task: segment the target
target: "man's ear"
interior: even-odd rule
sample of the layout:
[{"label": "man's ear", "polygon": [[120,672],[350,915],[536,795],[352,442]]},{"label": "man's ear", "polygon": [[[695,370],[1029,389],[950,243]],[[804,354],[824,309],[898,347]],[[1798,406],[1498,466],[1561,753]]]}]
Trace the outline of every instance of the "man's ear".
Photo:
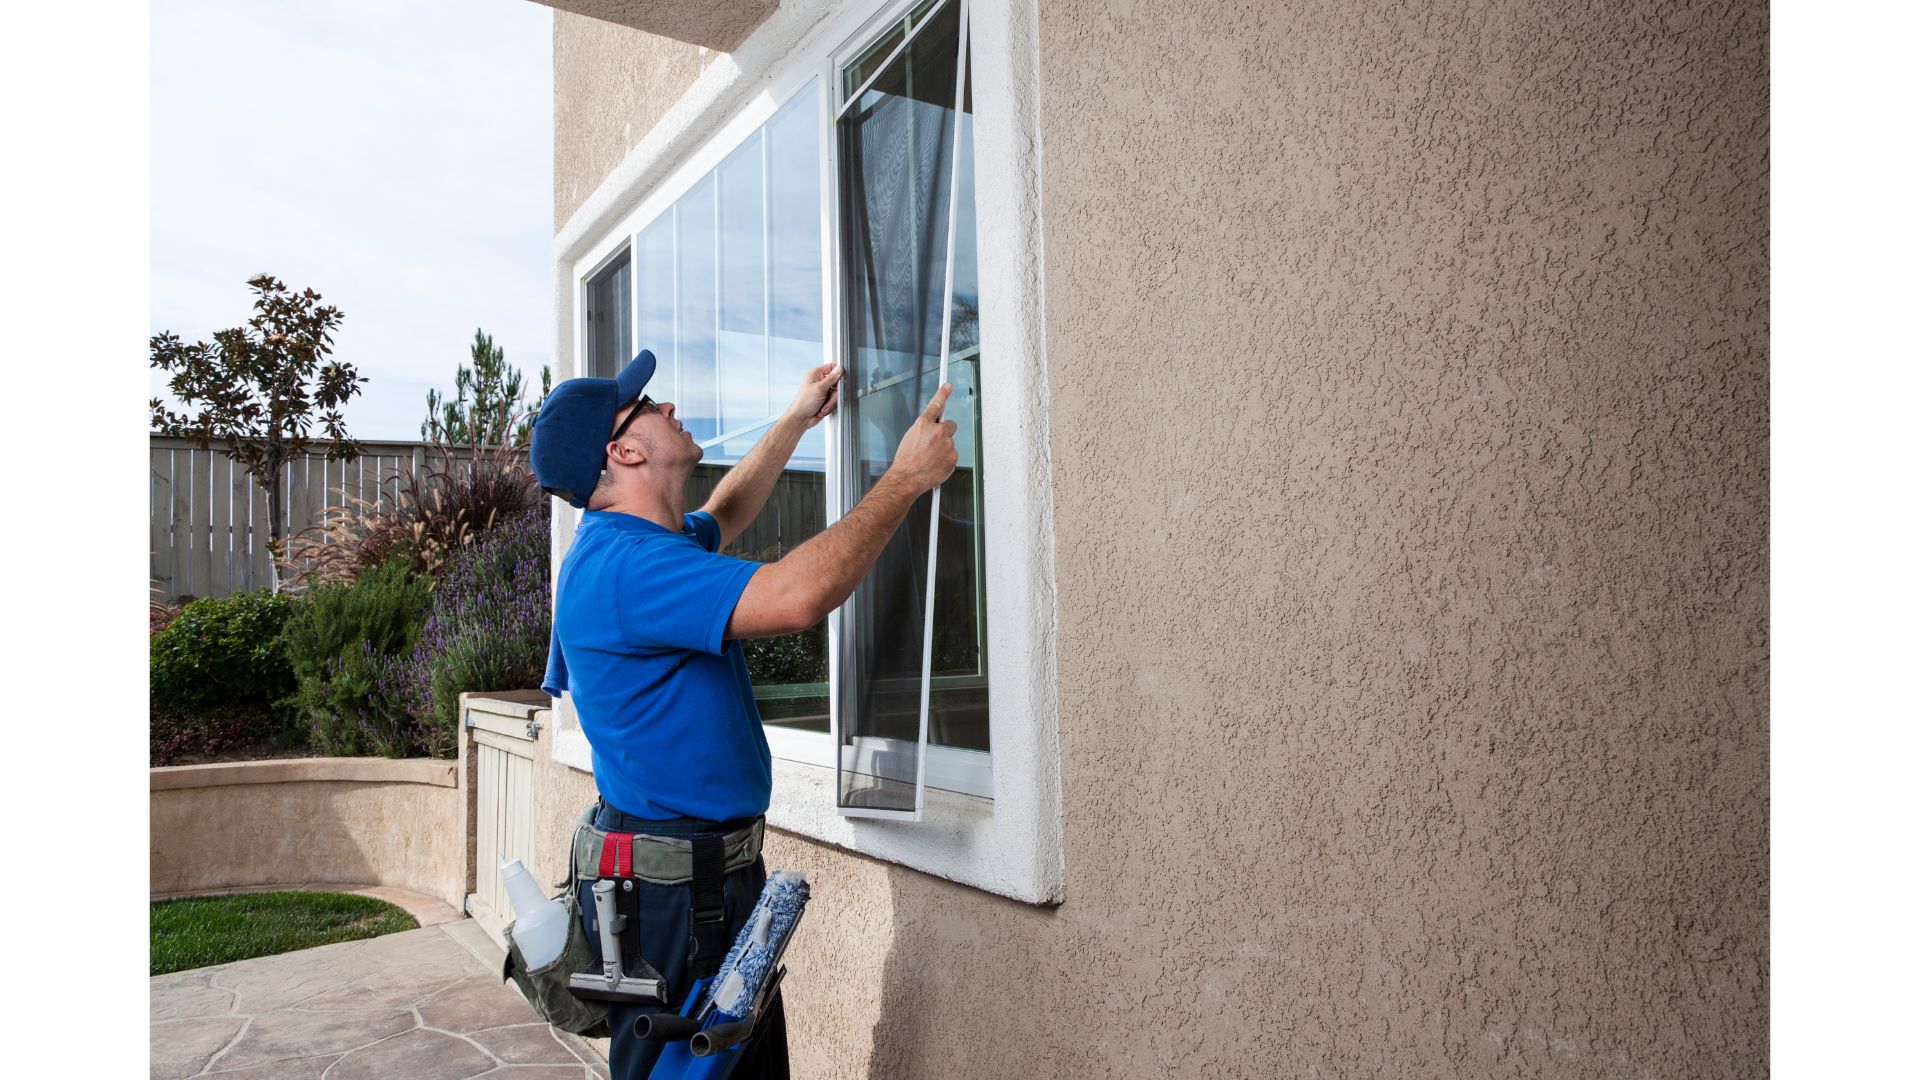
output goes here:
[{"label": "man's ear", "polygon": [[636,440],[622,439],[607,442],[606,453],[609,461],[631,466],[643,464],[647,461],[646,453]]}]

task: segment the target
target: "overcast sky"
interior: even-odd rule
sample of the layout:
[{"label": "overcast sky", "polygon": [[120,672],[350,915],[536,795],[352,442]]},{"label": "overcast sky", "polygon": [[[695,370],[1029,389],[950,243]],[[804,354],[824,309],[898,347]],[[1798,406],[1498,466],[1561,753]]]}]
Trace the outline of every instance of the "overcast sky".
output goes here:
[{"label": "overcast sky", "polygon": [[[368,382],[346,409],[349,433],[362,438],[416,439],[429,386],[448,392],[477,327],[486,328],[537,392],[539,368],[550,360],[551,122],[551,10],[528,0],[163,0],[152,5],[151,328],[199,341],[250,316],[249,276],[267,271],[296,289],[310,287],[344,312],[333,355],[356,365]],[[164,377],[150,370],[151,393],[163,394]]]}]

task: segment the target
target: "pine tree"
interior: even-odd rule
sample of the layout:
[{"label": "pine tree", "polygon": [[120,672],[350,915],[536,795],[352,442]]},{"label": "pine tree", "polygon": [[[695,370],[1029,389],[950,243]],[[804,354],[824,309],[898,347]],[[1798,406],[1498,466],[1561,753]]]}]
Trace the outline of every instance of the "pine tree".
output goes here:
[{"label": "pine tree", "polygon": [[522,372],[506,363],[504,353],[483,330],[478,327],[470,351],[471,366],[464,364],[457,366],[453,400],[444,399],[437,390],[428,390],[427,415],[420,428],[422,440],[451,444],[500,445],[511,435],[513,446],[525,445],[530,438],[531,422],[551,388],[550,367],[542,366],[540,396],[530,405],[523,404],[524,382]]}]

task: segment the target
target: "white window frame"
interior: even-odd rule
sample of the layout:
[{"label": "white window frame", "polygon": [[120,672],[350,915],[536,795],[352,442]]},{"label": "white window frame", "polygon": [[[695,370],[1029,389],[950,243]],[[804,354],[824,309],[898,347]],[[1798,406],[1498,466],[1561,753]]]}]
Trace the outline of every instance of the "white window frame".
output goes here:
[{"label": "white window frame", "polygon": [[[991,754],[929,746],[925,815],[918,823],[842,817],[836,810],[832,736],[764,727],[776,761],[770,825],[1028,902],[1059,903],[1062,877],[1056,687],[1053,651],[1051,475],[1046,437],[1048,408],[1042,344],[1035,19],[1032,0],[969,0],[979,274],[984,488]],[[561,378],[577,373],[585,282],[591,272],[663,212],[811,79],[821,78],[823,330],[829,357],[841,352],[832,105],[838,66],[912,8],[918,0],[787,0],[730,55],[715,61],[578,210],[555,239],[554,285],[566,316],[555,320]],[[590,752],[566,697],[556,708],[555,759],[590,771]],[[579,515],[556,503],[553,544],[557,562],[571,540]],[[829,664],[838,664],[839,612],[829,618]],[[829,470],[829,510],[840,506],[839,477]]]}]

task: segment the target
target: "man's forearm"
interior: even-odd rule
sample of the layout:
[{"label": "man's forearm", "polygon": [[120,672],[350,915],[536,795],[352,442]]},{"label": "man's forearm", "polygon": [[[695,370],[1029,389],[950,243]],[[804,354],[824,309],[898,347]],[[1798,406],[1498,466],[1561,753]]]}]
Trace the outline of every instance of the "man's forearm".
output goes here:
[{"label": "man's forearm", "polygon": [[747,527],[760,512],[807,427],[804,421],[787,415],[777,421],[748,454],[723,477],[704,507],[715,519],[720,528],[723,547]]},{"label": "man's forearm", "polygon": [[911,484],[886,474],[853,509],[832,526],[801,544],[771,567],[794,586],[807,592],[819,617],[843,604],[877,559],[880,552],[899,527],[920,493]]}]

